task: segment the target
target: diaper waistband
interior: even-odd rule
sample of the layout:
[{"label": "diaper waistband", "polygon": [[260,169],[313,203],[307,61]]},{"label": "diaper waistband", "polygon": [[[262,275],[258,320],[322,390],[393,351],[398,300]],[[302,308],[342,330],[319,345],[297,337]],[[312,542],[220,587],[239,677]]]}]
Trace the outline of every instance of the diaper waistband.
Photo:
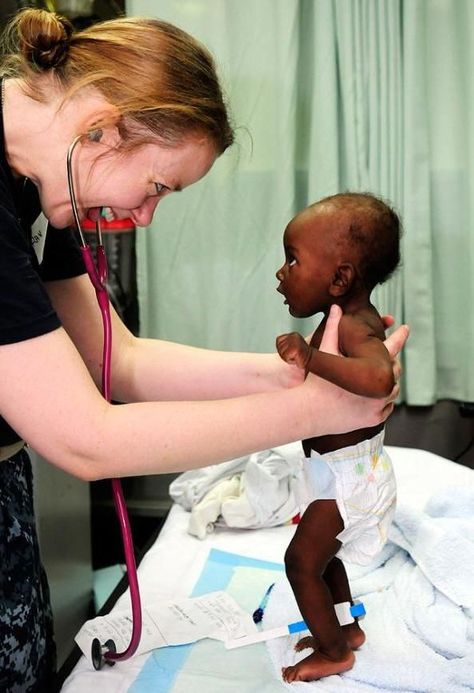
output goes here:
[{"label": "diaper waistband", "polygon": [[310,459],[328,459],[332,460],[345,459],[353,459],[375,454],[380,452],[383,446],[384,438],[384,429],[371,438],[360,442],[354,445],[338,449],[324,454],[320,454],[313,450],[311,453]]}]

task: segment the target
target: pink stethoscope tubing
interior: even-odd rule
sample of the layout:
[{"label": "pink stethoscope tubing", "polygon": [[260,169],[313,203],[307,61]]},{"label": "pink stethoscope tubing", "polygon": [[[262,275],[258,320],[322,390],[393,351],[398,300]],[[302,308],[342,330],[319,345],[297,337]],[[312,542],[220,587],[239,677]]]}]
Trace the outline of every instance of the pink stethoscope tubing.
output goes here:
[{"label": "pink stethoscope tubing", "polygon": [[[95,263],[90,246],[87,243],[83,234],[78,213],[72,173],[72,154],[77,144],[84,136],[77,136],[68,148],[67,161],[67,172],[70,198],[76,225],[81,241],[81,249],[87,273],[95,290],[103,324],[103,355],[102,378],[102,396],[111,403],[111,365],[112,337],[110,303],[106,282],[108,274],[107,261],[102,239],[99,217],[96,223],[97,246]],[[121,483],[119,479],[113,478],[111,481],[116,512],[120,526],[127,570],[131,598],[132,614],[132,633],[130,643],[125,651],[117,654],[113,641],[108,641],[103,646],[96,638],[92,644],[92,657],[95,669],[100,669],[104,662],[110,664],[130,658],[137,649],[141,638],[142,624],[141,603],[131,529]]]}]

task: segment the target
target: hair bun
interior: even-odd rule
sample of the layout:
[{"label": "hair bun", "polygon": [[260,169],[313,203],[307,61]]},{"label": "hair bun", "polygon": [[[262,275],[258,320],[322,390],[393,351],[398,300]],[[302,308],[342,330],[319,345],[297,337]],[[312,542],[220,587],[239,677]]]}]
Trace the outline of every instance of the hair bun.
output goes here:
[{"label": "hair bun", "polygon": [[73,31],[73,27],[69,20],[57,14],[37,9],[28,9],[20,13],[17,26],[18,36],[21,51],[27,61],[41,69],[46,70],[58,67],[65,62]]}]

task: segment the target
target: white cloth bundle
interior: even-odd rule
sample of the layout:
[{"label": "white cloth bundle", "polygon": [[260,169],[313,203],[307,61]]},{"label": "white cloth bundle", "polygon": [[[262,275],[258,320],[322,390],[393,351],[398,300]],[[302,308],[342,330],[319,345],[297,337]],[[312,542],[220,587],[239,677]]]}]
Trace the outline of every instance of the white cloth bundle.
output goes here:
[{"label": "white cloth bundle", "polygon": [[302,447],[299,442],[263,451],[228,462],[185,472],[172,482],[169,489],[172,499],[190,512],[189,532],[202,539],[217,525],[223,525],[228,527],[253,529],[281,525],[291,521],[298,512],[301,504],[303,458]]}]

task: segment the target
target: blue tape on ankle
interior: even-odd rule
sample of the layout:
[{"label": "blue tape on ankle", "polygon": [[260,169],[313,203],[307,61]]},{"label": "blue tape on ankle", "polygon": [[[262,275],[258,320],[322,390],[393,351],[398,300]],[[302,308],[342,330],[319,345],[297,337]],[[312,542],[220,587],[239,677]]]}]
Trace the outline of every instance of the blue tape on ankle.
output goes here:
[{"label": "blue tape on ankle", "polygon": [[[289,624],[288,625],[288,633],[291,634],[298,633],[309,629],[305,621],[299,621]],[[359,617],[363,617],[366,613],[365,608],[363,603],[359,603],[351,606],[350,609],[350,613],[354,618]]]},{"label": "blue tape on ankle", "polygon": [[300,621],[288,625],[288,630],[289,634],[297,633],[307,629],[307,625],[304,621]]},{"label": "blue tape on ankle", "polygon": [[350,612],[351,614],[354,618],[359,617],[366,615],[366,613],[363,603],[358,603],[360,604],[355,604],[350,607]]}]

